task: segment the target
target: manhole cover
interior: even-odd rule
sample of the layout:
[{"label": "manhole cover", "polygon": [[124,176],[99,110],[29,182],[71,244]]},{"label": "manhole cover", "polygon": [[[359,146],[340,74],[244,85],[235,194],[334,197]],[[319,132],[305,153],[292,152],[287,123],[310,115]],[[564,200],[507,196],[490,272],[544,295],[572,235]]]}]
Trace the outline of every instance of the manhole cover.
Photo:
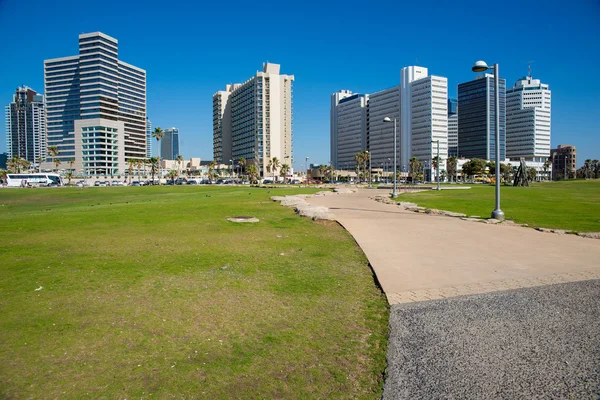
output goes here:
[{"label": "manhole cover", "polygon": [[228,221],[241,223],[243,222],[247,222],[254,223],[259,222],[259,219],[255,218],[256,217],[244,216],[235,216],[237,217],[228,218]]}]

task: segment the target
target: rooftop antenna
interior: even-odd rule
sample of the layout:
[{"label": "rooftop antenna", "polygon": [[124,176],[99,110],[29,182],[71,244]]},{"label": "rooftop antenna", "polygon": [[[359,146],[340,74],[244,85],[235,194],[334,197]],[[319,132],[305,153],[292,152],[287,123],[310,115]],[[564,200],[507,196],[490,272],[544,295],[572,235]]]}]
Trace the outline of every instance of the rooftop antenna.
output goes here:
[{"label": "rooftop antenna", "polygon": [[531,71],[531,65],[534,61],[532,60],[528,62],[528,75],[531,79],[532,76]]}]

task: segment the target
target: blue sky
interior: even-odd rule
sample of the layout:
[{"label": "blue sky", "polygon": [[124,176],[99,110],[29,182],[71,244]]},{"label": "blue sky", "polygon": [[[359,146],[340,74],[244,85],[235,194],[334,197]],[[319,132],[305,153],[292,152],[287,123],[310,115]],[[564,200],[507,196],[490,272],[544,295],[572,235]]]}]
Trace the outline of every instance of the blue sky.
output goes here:
[{"label": "blue sky", "polygon": [[[182,155],[212,159],[212,94],[227,84],[246,80],[267,61],[281,64],[282,73],[294,74],[294,159],[297,168],[309,155],[311,162],[325,163],[329,162],[329,95],[340,88],[369,93],[399,84],[399,70],[408,64],[428,67],[430,74],[449,77],[449,95],[455,96],[457,84],[475,78],[469,67],[478,59],[500,63],[501,75],[511,87],[517,79],[527,74],[527,62],[532,61],[533,76],[549,84],[553,94],[552,145],[567,143],[577,146],[579,166],[587,158],[600,159],[600,81],[595,70],[600,64],[600,4],[598,0],[502,2],[495,14],[491,2],[321,1],[306,0],[279,2],[243,1],[209,2],[104,0],[96,2],[56,0],[0,0],[0,36],[3,40],[0,67],[0,104],[8,105],[16,87],[25,84],[43,93],[43,59],[78,54],[77,34],[100,31],[119,39],[120,59],[147,70],[148,114],[154,125],[164,128],[174,126],[180,129]],[[0,151],[4,151],[5,127],[0,125]]]}]

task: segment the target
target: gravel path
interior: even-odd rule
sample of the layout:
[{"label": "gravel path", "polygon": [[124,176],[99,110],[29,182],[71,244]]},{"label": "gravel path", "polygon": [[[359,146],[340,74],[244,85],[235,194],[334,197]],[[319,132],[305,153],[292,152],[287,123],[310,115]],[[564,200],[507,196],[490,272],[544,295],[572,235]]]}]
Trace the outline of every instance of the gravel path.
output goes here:
[{"label": "gravel path", "polygon": [[388,367],[383,399],[600,399],[600,280],[585,281],[545,286],[392,306],[390,320],[390,339],[388,351]]}]

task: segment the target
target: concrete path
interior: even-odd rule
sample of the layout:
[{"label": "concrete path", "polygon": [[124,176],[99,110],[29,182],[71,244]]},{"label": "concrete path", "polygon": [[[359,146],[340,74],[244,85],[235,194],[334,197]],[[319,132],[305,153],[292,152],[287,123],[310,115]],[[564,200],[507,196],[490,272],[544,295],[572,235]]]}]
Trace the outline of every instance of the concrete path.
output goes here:
[{"label": "concrete path", "polygon": [[335,217],[353,236],[366,255],[391,305],[497,291],[600,278],[600,240],[567,235],[539,232],[533,229],[506,225],[492,225],[443,216],[426,215],[407,211],[398,206],[376,202],[371,198],[377,195],[388,195],[388,190],[363,189],[355,193],[313,197],[308,199],[308,203],[328,207]]},{"label": "concrete path", "polygon": [[397,206],[373,201],[370,196],[387,195],[387,191],[363,190],[357,193],[317,196],[308,199],[309,203],[328,207],[338,221],[351,233],[365,253],[391,305],[390,329],[383,399],[520,399],[555,398],[600,399],[600,279],[600,258],[600,240],[541,232],[517,226],[495,225],[465,221],[455,218],[414,213]]}]

